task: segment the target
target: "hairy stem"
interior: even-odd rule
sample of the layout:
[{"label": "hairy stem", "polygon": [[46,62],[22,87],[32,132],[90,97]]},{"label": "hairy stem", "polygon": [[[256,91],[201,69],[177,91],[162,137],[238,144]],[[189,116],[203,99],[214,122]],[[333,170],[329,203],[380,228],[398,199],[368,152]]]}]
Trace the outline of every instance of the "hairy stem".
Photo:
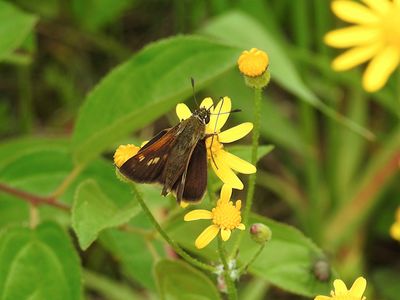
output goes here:
[{"label": "hairy stem", "polygon": [[170,238],[157,221],[144,201],[140,193],[137,189],[133,182],[131,185],[135,196],[143,210],[155,228],[168,244],[173,248],[175,252],[188,262],[193,265],[197,267],[210,272],[214,272],[215,268],[212,266],[202,262],[198,260],[190,255],[180,247],[177,243]]},{"label": "hairy stem", "polygon": [[222,261],[224,269],[223,273],[224,275],[225,283],[227,287],[228,297],[229,300],[237,300],[238,298],[236,288],[234,283],[230,275],[230,271],[228,263],[226,254],[221,236],[218,236],[218,249],[221,261]]}]

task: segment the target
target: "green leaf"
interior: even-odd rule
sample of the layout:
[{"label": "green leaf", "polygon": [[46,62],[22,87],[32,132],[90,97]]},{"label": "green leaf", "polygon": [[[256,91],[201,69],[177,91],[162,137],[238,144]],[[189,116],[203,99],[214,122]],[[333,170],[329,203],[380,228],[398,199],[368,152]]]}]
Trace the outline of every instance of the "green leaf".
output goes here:
[{"label": "green leaf", "polygon": [[[267,280],[278,287],[296,294],[312,297],[316,295],[328,295],[331,289],[332,275],[330,282],[322,282],[318,280],[313,272],[313,265],[317,259],[325,256],[321,250],[308,238],[303,235],[300,231],[293,227],[261,216],[255,216],[250,223],[263,223],[269,226],[272,231],[272,239],[254,263],[249,269],[251,273]],[[258,247],[251,239],[247,233],[240,247],[241,255],[241,261],[248,261],[254,254]],[[331,275],[334,270],[330,270]]]},{"label": "green leaf", "polygon": [[[323,253],[311,240],[306,237],[298,230],[291,226],[281,223],[259,216],[254,215],[250,223],[260,222],[269,226],[272,231],[272,238],[258,258],[249,268],[250,273],[266,280],[272,284],[280,288],[296,294],[312,297],[318,294],[324,295],[328,295],[331,289],[331,282],[322,282],[317,280],[312,270],[315,261],[320,258],[325,257]],[[210,224],[210,220],[204,220],[189,222],[185,222],[179,220],[169,226],[169,234],[180,244],[194,254],[212,261],[217,261],[216,240],[212,241],[206,248],[199,250],[195,248],[194,242],[198,235]],[[238,262],[239,266],[249,261],[260,246],[252,241],[247,231],[239,248],[239,253]],[[238,235],[238,230],[234,230],[230,239],[226,244],[228,251],[233,245]]]},{"label": "green leaf", "polygon": [[[251,161],[251,158],[252,146],[248,145],[236,145],[232,146],[229,146],[225,148],[231,153],[247,161]],[[257,160],[259,160],[269,153],[274,149],[274,145],[262,145],[258,147]]]},{"label": "green leaf", "polygon": [[80,111],[74,132],[73,141],[75,158],[80,163],[84,163],[94,158],[109,145],[117,141],[129,133],[148,124],[172,108],[176,104],[191,94],[190,77],[195,78],[198,88],[227,70],[234,65],[239,53],[238,49],[212,42],[206,39],[192,36],[178,36],[154,43],[142,50],[125,63],[110,72],[88,96]]},{"label": "green leaf", "polygon": [[[265,137],[279,145],[302,154],[306,148],[306,143],[302,138],[299,130],[285,111],[280,102],[276,101],[270,97],[264,98],[261,104],[262,117],[264,121],[260,125],[260,130],[261,136]],[[224,95],[229,86],[229,96],[232,98],[233,106],[242,109],[241,113],[231,115],[232,118],[243,122],[250,121],[254,118],[253,111],[250,104],[254,96],[253,91],[243,84],[243,78],[237,70],[230,71],[207,87],[210,95]]]},{"label": "green leaf", "polygon": [[204,300],[221,299],[214,283],[203,273],[182,261],[160,260],[155,267],[155,273],[160,294],[161,299],[168,300]]},{"label": "green leaf", "polygon": [[400,292],[400,287],[398,283],[400,282],[400,273],[394,270],[386,269],[379,269],[373,273],[373,281],[375,284],[376,288],[379,293],[381,297],[380,299],[391,300],[398,300]]},{"label": "green leaf", "polygon": [[0,238],[0,299],[4,300],[27,299],[35,300],[50,299],[77,300],[81,299],[82,290],[81,285],[81,275],[79,259],[68,236],[58,225],[51,223],[44,223],[33,230],[25,228],[14,228],[3,232]]},{"label": "green leaf", "polygon": [[[152,270],[153,265],[156,261],[148,247],[152,247],[158,256],[165,257],[164,244],[160,241],[153,240],[153,241],[148,240],[146,236],[114,229],[110,229],[103,232],[100,237],[100,240],[103,246],[110,251],[115,258],[120,261],[123,271],[128,277],[132,278],[142,286],[151,290],[155,290],[156,286]],[[137,227],[142,228],[143,224],[147,222],[147,217],[142,213],[129,222],[131,225]],[[143,229],[152,229],[151,225],[149,224]]]},{"label": "green leaf", "polygon": [[106,228],[117,227],[128,222],[131,218],[139,212],[139,208],[136,201],[132,201],[123,207],[119,207],[105,195],[99,186],[94,180],[88,179],[80,184],[77,190],[72,209],[71,221],[73,229],[77,235],[79,243],[82,249],[85,250],[97,239],[99,233]]},{"label": "green leaf", "polygon": [[276,80],[280,85],[297,96],[302,100],[317,108],[328,116],[348,127],[359,134],[369,139],[373,139],[374,135],[371,132],[339,114],[320,100],[304,83],[301,79],[292,61],[286,53],[285,49],[280,40],[274,37],[272,33],[255,19],[241,12],[230,12],[209,22],[201,31],[204,34],[215,37],[219,40],[243,49],[249,49],[255,47],[265,50],[270,57],[270,70],[272,80]]},{"label": "green leaf", "polygon": [[38,19],[35,16],[21,11],[11,4],[7,2],[0,1],[0,61],[9,55],[21,45],[32,29]]},{"label": "green leaf", "polygon": [[113,21],[120,16],[125,9],[129,7],[134,5],[136,1],[132,0],[73,0],[72,3],[73,12],[83,26],[89,30],[95,31],[108,24]]}]

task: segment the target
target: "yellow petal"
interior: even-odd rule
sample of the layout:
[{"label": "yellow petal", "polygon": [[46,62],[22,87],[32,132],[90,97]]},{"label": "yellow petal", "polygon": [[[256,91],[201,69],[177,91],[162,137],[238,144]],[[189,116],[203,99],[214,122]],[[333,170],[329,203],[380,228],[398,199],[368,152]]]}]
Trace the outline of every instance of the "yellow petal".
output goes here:
[{"label": "yellow petal", "polygon": [[229,185],[225,184],[222,187],[220,195],[220,199],[224,202],[229,202],[232,193],[232,189]]},{"label": "yellow petal", "polygon": [[195,242],[195,246],[199,249],[201,249],[208,245],[216,236],[218,234],[219,228],[217,225],[211,225],[205,229],[198,237]]},{"label": "yellow petal", "polygon": [[365,278],[361,277],[358,277],[350,289],[350,295],[358,299],[361,299],[366,288],[367,283]]},{"label": "yellow petal", "polygon": [[377,28],[373,28],[364,26],[352,26],[332,31],[327,33],[324,38],[325,43],[332,47],[341,48],[353,47],[353,46],[369,44],[375,42],[379,38],[380,32]]},{"label": "yellow petal", "polygon": [[231,230],[229,229],[221,229],[221,236],[223,241],[227,241],[230,237],[231,233]]},{"label": "yellow petal", "polygon": [[332,300],[332,298],[331,297],[319,295],[320,296],[317,296],[313,299],[316,300]]},{"label": "yellow petal", "polygon": [[332,10],[336,16],[345,21],[351,23],[364,24],[368,24],[380,21],[377,15],[367,7],[356,2],[345,0],[339,0],[337,1],[333,1],[331,5]]},{"label": "yellow petal", "polygon": [[218,135],[219,142],[224,143],[230,143],[238,140],[242,138],[248,134],[252,129],[253,128],[253,124],[249,122],[246,122],[231,128],[220,133]]},{"label": "yellow petal", "polygon": [[375,56],[382,47],[381,43],[371,43],[373,44],[362,46],[356,47],[349,50],[338,56],[332,63],[332,68],[336,71],[344,71],[352,68],[360,64],[361,64]]},{"label": "yellow petal", "polygon": [[393,239],[400,241],[400,223],[395,223],[391,226],[390,230],[390,234]]},{"label": "yellow petal", "polygon": [[212,214],[210,211],[202,209],[196,209],[198,210],[193,210],[188,213],[184,216],[184,220],[186,221],[190,221],[204,219],[212,219]]},{"label": "yellow petal", "polygon": [[245,225],[242,223],[240,223],[236,228],[240,229],[241,230],[245,230]]},{"label": "yellow petal", "polygon": [[189,206],[189,203],[184,201],[182,201],[179,203],[182,208],[185,208]]},{"label": "yellow petal", "polygon": [[400,0],[394,0],[394,4],[399,8],[400,8]]},{"label": "yellow petal", "polygon": [[391,75],[398,65],[400,60],[400,51],[395,47],[389,46],[376,55],[373,59],[369,64],[363,76],[363,86],[366,91],[370,92],[374,92],[382,88],[386,83],[390,75]]},{"label": "yellow petal", "polygon": [[256,167],[250,163],[226,151],[220,149],[219,153],[221,160],[225,160],[224,161],[229,167],[238,172],[244,174],[252,174],[256,172]]},{"label": "yellow petal", "polygon": [[[218,160],[218,156],[214,156],[215,163],[211,160],[210,159],[211,165],[212,167],[217,176],[226,184],[230,185],[232,188],[242,190],[243,188],[243,184],[237,176],[228,165],[219,159]],[[217,166],[215,165],[216,162]]]},{"label": "yellow petal", "polygon": [[204,108],[208,109],[212,108],[214,104],[212,98],[208,97],[204,98],[206,99],[203,99],[202,103],[201,101],[200,107],[204,107]]},{"label": "yellow petal", "polygon": [[390,10],[391,6],[388,0],[361,0],[365,3],[373,10],[379,13],[380,14],[385,14]]},{"label": "yellow petal", "polygon": [[347,292],[347,288],[345,284],[342,280],[336,279],[333,284],[335,289],[335,295],[338,296],[345,295]]},{"label": "yellow petal", "polygon": [[186,104],[182,103],[178,103],[176,107],[176,113],[180,121],[183,120],[188,119],[192,114],[192,113]]},{"label": "yellow petal", "polygon": [[[210,117],[210,121],[206,129],[207,133],[210,133],[219,132],[220,130],[226,122],[229,117],[229,113],[231,110],[231,99],[228,97],[224,97],[224,98],[220,100],[216,106],[216,107],[211,110],[212,115]],[[218,122],[218,124],[215,123]]]},{"label": "yellow petal", "polygon": [[241,200],[237,200],[235,204],[235,206],[239,211],[241,208]]}]

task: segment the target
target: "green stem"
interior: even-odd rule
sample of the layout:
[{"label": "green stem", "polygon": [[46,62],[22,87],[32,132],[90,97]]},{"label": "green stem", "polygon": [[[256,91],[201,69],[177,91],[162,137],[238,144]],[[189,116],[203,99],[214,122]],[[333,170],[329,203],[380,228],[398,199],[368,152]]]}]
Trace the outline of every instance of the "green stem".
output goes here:
[{"label": "green stem", "polygon": [[238,299],[235,285],[230,275],[230,271],[228,263],[226,256],[226,254],[221,236],[218,236],[218,249],[220,257],[224,267],[224,274],[225,284],[227,285],[228,297],[229,300],[234,300]]},{"label": "green stem", "polygon": [[[251,161],[253,165],[256,165],[257,161],[260,131],[261,106],[262,94],[262,88],[254,88],[254,123],[252,139],[252,154]],[[242,219],[247,229],[249,223],[249,217],[253,200],[254,193],[255,189],[256,177],[257,172],[249,176],[248,187],[245,206]],[[239,247],[245,231],[241,231],[236,242],[233,247],[230,256],[232,257],[236,254]]]},{"label": "green stem", "polygon": [[159,233],[165,240],[174,250],[175,252],[188,262],[197,267],[210,272],[214,272],[215,268],[212,266],[204,263],[191,256],[181,248],[179,246],[175,241],[173,241],[163,229],[154,217],[150,210],[144,201],[140,193],[134,184],[131,184],[134,194],[140,205],[142,209],[145,213],[153,225]]},{"label": "green stem", "polygon": [[247,270],[251,264],[253,264],[255,260],[256,260],[263,250],[266,244],[266,242],[262,244],[261,244],[258,250],[251,259],[246,265],[244,265],[238,269],[239,275],[240,275],[247,272]]},{"label": "green stem", "polygon": [[[261,107],[262,92],[262,88],[254,88],[254,125],[252,139],[252,154],[251,161],[254,166],[257,162],[258,149],[259,143],[260,129]],[[246,203],[243,215],[243,222],[247,227],[252,204],[254,194],[256,179],[256,173],[249,175],[248,191],[247,192]]]}]

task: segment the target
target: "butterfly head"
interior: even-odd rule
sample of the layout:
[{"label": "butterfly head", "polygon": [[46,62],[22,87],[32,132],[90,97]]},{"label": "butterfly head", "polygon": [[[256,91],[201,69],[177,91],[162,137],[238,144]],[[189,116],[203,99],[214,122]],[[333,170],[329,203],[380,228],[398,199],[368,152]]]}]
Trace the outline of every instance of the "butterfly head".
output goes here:
[{"label": "butterfly head", "polygon": [[193,115],[197,118],[204,124],[208,124],[210,121],[210,109],[208,109],[204,107],[200,107],[200,108],[194,111]]}]

